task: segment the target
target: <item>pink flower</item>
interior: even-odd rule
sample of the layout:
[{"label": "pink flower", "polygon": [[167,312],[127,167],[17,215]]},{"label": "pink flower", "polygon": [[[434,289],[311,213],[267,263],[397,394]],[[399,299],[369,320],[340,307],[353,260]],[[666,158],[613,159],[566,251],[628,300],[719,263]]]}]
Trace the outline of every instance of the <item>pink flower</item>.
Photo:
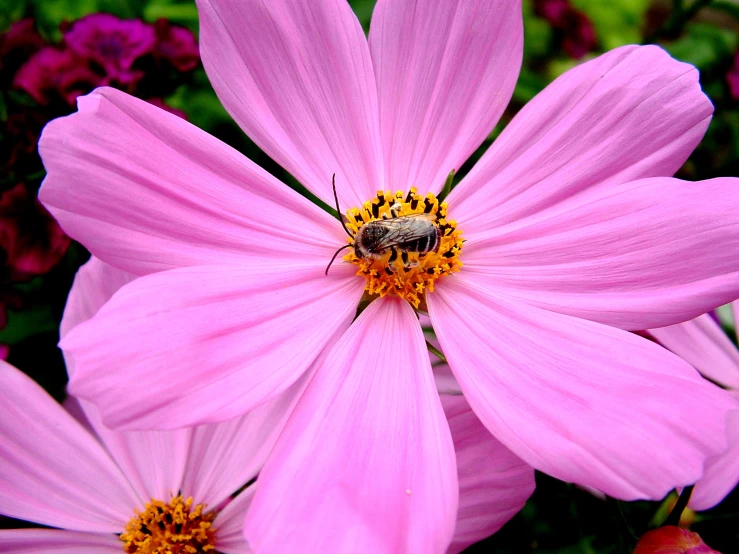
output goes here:
[{"label": "pink flower", "polygon": [[172,107],[168,105],[160,98],[149,98],[145,100],[149,103],[177,116],[187,121],[187,115],[182,111],[178,109]]},{"label": "pink flower", "polygon": [[[658,340],[661,344],[687,361],[706,377],[730,390],[735,400],[735,410],[731,412],[727,421],[729,440],[729,450],[712,457],[706,463],[703,477],[698,482],[691,496],[689,506],[696,510],[706,510],[718,505],[739,483],[739,403],[739,351],[720,326],[708,313],[690,321],[663,328],[651,329],[647,332]],[[735,323],[739,321],[739,301],[732,303]]]},{"label": "pink flower", "polygon": [[133,84],[143,76],[143,72],[132,68],[138,58],[153,53],[156,41],[154,28],[140,20],[123,20],[109,14],[91,14],[76,21],[64,35],[64,41],[69,48],[83,58],[88,59],[99,65],[109,80],[125,86]]},{"label": "pink flower", "polygon": [[[125,543],[125,552],[150,552],[135,549],[136,540],[166,540],[156,529],[171,530],[178,519],[175,510],[189,507],[190,520],[182,520],[181,534],[191,537],[178,543],[197,547],[214,546],[223,554],[251,552],[241,532],[244,515],[253,498],[254,487],[249,487],[234,498],[230,497],[256,476],[290,409],[296,395],[284,394],[248,415],[228,422],[175,431],[113,431],[103,426],[97,409],[90,403],[69,398],[69,414],[28,377],[5,362],[0,362],[0,411],[0,513],[58,529],[21,529],[0,531],[0,552],[68,552],[120,553]],[[120,286],[134,278],[93,259],[80,270],[69,297],[62,323],[62,335],[92,316]],[[156,511],[157,506],[176,520],[169,525]],[[147,520],[163,522],[142,532]],[[73,375],[73,364],[67,367]]]},{"label": "pink flower", "polygon": [[[345,1],[199,1],[203,63],[224,105],[254,141],[322,200],[332,203],[332,173],[352,230],[391,212],[416,215],[426,246],[438,240],[439,252],[371,258],[355,248],[323,273],[336,248],[352,244],[335,219],[227,146],[180,119],[117,91],[105,88],[79,100],[79,113],[51,123],[42,136],[41,152],[49,173],[40,196],[67,232],[108,263],[139,276],[112,298],[94,319],[71,332],[61,344],[76,362],[70,390],[97,403],[110,426],[171,428],[231,418],[254,409],[297,382],[309,382],[265,466],[246,524],[246,537],[259,553],[310,551],[444,552],[453,537],[459,492],[454,445],[413,304],[427,308],[442,347],[467,402],[490,433],[527,464],[558,477],[623,499],[660,498],[671,488],[698,480],[705,459],[725,449],[725,419],[734,402],[677,356],[629,331],[682,322],[739,296],[739,259],[732,253],[739,238],[739,189],[736,178],[689,183],[670,178],[700,141],[713,109],[699,87],[695,68],[672,60],[661,48],[626,46],[565,73],[522,110],[443,205],[433,195],[488,135],[511,96],[522,58],[521,4],[500,0],[457,3],[380,0],[374,13],[369,42]],[[386,293],[355,316],[365,288]]]}]

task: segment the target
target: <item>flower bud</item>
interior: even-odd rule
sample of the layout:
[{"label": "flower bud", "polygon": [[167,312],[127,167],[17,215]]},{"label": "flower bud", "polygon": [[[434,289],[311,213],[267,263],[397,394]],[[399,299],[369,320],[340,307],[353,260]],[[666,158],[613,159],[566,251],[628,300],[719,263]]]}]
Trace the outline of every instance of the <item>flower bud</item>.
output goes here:
[{"label": "flower bud", "polygon": [[648,532],[641,537],[632,554],[722,554],[712,549],[704,543],[698,534],[682,528],[674,526],[665,526]]}]

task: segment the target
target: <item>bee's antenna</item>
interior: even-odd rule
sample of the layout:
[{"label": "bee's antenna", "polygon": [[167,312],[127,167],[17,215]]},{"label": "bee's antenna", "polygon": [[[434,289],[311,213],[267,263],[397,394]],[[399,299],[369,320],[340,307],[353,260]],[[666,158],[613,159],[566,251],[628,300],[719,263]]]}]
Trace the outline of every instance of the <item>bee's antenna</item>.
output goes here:
[{"label": "bee's antenna", "polygon": [[352,246],[350,243],[339,248],[334,254],[325,270],[325,274],[327,277],[328,271],[329,269],[339,253],[341,251]]},{"label": "bee's antenna", "polygon": [[[335,180],[335,173],[333,173],[332,180],[333,192],[335,200],[338,218],[342,226],[348,235],[353,238],[354,237],[348,229],[345,224],[342,218],[342,213],[339,207],[339,203],[336,189]],[[333,262],[333,257],[332,260]]]}]

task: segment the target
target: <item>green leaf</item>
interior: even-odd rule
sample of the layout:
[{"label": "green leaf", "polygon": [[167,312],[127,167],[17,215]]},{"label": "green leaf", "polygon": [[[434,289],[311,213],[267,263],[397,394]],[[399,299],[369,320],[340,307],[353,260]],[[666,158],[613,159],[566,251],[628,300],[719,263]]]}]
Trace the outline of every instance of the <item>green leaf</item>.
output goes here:
[{"label": "green leaf", "polygon": [[143,18],[147,21],[153,22],[158,19],[163,18],[187,27],[194,32],[198,32],[198,14],[195,2],[191,0],[187,1],[183,0],[149,0],[145,5],[143,9]]},{"label": "green leaf", "polygon": [[706,23],[693,23],[687,25],[683,36],[674,42],[662,45],[673,57],[696,66],[703,71],[709,70],[726,59],[731,57],[739,44],[739,37],[727,29],[721,29]]},{"label": "green leaf", "polygon": [[0,32],[4,32],[16,21],[24,17],[27,6],[27,0],[7,0],[4,2],[0,2]]},{"label": "green leaf", "polygon": [[17,343],[24,339],[36,334],[51,331],[56,331],[58,327],[58,323],[55,318],[50,305],[47,303],[44,304],[25,306],[23,310],[18,312],[10,310],[7,313],[8,319],[5,328],[0,331],[0,343],[12,345]]},{"label": "green leaf", "polygon": [[642,38],[642,28],[646,12],[650,4],[649,0],[571,0],[572,5],[589,17],[594,26],[597,37],[605,51],[627,44],[640,43]]},{"label": "green leaf", "polygon": [[357,17],[366,33],[369,31],[369,27],[376,0],[348,0]]}]

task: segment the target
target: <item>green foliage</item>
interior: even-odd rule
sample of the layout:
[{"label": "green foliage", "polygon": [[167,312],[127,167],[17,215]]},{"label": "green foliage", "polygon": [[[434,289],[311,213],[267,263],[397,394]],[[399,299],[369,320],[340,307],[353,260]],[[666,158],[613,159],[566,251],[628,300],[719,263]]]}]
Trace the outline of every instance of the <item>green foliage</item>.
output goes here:
[{"label": "green foliage", "polygon": [[9,28],[12,23],[20,19],[25,15],[27,8],[27,0],[8,0],[0,3],[0,32],[3,32]]},{"label": "green foliage", "polygon": [[642,30],[646,11],[649,6],[649,0],[570,0],[573,5],[588,16],[594,25],[597,36],[604,50],[612,49],[627,44],[636,44],[642,41]]},{"label": "green foliage", "polygon": [[676,58],[696,66],[702,71],[710,70],[721,64],[733,55],[739,45],[739,35],[727,29],[721,29],[706,23],[695,23],[686,25],[684,35],[673,42],[666,42],[663,46]]},{"label": "green foliage", "polygon": [[198,16],[196,6],[194,0],[150,0],[144,4],[142,12],[143,19],[152,22],[161,18],[167,19],[173,22],[187,27],[194,31],[198,30]]}]

